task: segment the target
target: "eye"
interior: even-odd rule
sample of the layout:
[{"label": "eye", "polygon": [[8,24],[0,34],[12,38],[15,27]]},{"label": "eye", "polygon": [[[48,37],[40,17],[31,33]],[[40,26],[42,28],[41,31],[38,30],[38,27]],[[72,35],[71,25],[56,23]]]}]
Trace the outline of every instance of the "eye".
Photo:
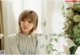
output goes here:
[{"label": "eye", "polygon": [[32,21],[27,21],[30,23],[32,23]]},{"label": "eye", "polygon": [[25,21],[23,18],[21,21]]}]

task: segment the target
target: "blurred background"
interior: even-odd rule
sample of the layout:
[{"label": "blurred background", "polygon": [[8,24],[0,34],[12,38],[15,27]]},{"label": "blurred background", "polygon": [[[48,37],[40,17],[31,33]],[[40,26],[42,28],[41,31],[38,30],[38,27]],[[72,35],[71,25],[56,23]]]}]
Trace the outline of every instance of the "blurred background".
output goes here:
[{"label": "blurred background", "polygon": [[[39,18],[38,21],[39,21],[38,24],[37,30],[34,32],[39,33],[45,33],[43,34],[55,33],[59,34],[59,33],[63,32],[63,29],[62,29],[64,25],[63,26],[64,19],[62,14],[61,11],[62,1],[64,0],[0,0],[0,32],[1,36],[4,36],[0,38],[0,50],[2,50],[6,49],[6,42],[7,44],[6,40],[9,34],[10,35],[15,33],[18,32],[18,17],[20,13],[24,10],[28,9],[33,10],[37,13]],[[42,41],[44,40],[39,40]]]}]

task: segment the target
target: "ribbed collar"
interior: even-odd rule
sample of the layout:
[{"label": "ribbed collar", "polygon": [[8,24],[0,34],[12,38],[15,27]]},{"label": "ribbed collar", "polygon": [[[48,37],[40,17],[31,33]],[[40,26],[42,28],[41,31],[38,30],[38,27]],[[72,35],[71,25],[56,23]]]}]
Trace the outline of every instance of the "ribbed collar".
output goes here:
[{"label": "ribbed collar", "polygon": [[19,35],[20,36],[24,38],[28,38],[32,36],[33,35],[30,35],[24,34],[20,32],[18,33]]}]

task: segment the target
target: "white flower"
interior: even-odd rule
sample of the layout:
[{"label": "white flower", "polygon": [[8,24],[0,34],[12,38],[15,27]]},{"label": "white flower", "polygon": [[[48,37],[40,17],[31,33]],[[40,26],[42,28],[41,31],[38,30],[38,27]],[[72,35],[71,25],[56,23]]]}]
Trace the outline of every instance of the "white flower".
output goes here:
[{"label": "white flower", "polygon": [[80,15],[75,15],[73,18],[74,22],[80,22]]},{"label": "white flower", "polygon": [[73,9],[70,9],[65,11],[65,16],[68,18],[72,19],[74,14],[72,10]]},{"label": "white flower", "polygon": [[65,7],[66,8],[73,7],[73,2],[68,2],[64,3]]},{"label": "white flower", "polygon": [[64,24],[66,27],[67,29],[69,27],[69,23],[68,22],[64,22]]}]

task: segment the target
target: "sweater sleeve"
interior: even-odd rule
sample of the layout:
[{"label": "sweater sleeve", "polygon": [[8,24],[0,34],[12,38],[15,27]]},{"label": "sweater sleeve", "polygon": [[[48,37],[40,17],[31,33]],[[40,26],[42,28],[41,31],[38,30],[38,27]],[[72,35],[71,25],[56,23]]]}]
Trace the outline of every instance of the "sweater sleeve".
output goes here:
[{"label": "sweater sleeve", "polygon": [[8,36],[7,43],[7,48],[6,52],[7,50],[7,54],[16,54],[20,55],[19,51],[17,47],[16,41],[15,41],[14,37],[10,36],[9,38]]}]

